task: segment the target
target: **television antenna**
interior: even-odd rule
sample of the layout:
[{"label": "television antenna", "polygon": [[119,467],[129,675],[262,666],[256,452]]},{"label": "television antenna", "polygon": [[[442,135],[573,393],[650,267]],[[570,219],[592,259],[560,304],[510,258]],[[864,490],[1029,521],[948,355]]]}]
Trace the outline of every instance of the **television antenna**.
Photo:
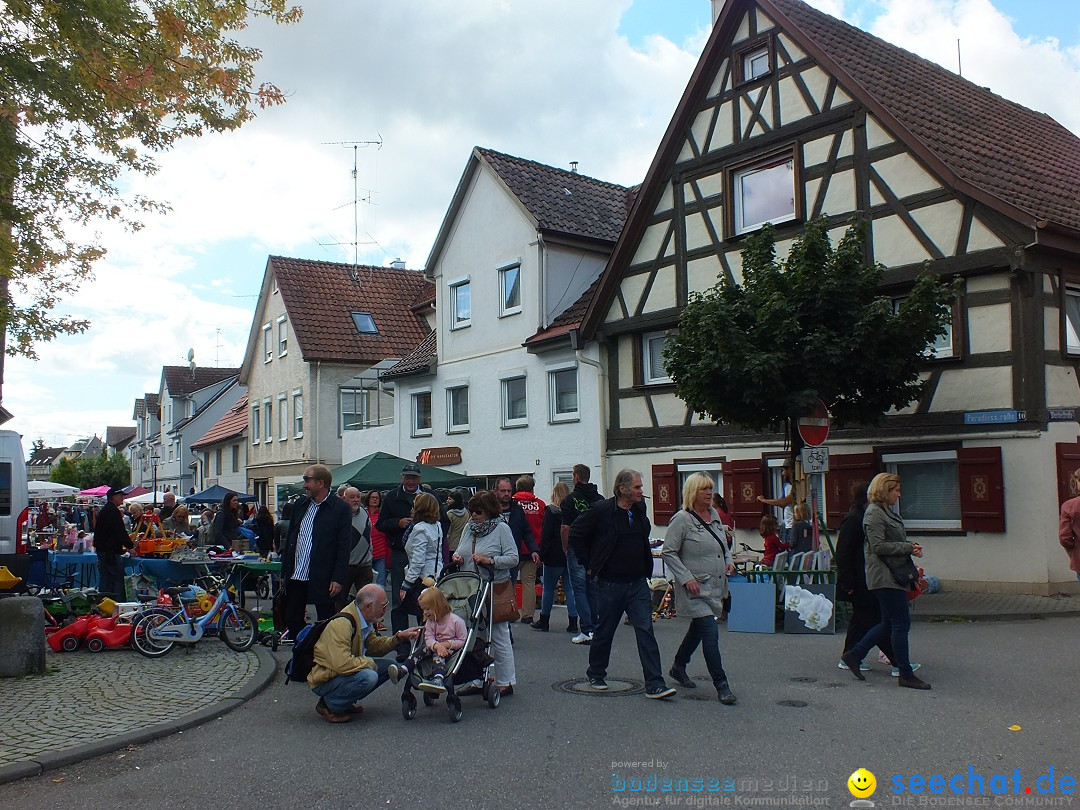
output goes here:
[{"label": "television antenna", "polygon": [[[353,207],[354,231],[354,238],[352,242],[353,252],[353,265],[355,269],[358,264],[358,247],[360,243],[358,236],[358,209],[361,199],[359,195],[358,176],[358,149],[362,147],[376,146],[377,150],[382,148],[383,142],[380,135],[378,140],[372,141],[355,141],[323,142],[324,145],[336,145],[353,150],[353,167],[351,172],[353,181],[353,198],[351,203]],[[370,189],[364,189],[368,196],[362,201],[370,204],[374,204],[372,196],[374,192]],[[349,244],[336,242],[331,244]]]}]

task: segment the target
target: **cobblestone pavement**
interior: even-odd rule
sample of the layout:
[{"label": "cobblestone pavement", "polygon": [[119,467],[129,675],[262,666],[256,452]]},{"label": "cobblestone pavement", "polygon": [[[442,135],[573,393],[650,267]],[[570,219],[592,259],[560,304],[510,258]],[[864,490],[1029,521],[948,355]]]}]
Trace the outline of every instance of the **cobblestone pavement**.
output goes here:
[{"label": "cobblestone pavement", "polygon": [[11,764],[31,765],[64,750],[87,746],[191,715],[230,698],[237,698],[241,690],[260,672],[260,657],[254,650],[238,654],[216,639],[208,639],[190,648],[178,648],[162,658],[150,659],[126,648],[93,654],[83,650],[70,653],[47,653],[47,675],[6,680],[2,684],[4,722],[0,724],[0,773]]},{"label": "cobblestone pavement", "polygon": [[1064,595],[1046,596],[1015,594],[980,593],[944,591],[936,594],[925,594],[912,602],[912,618],[916,620],[957,618],[992,620],[1010,620],[1057,616],[1080,616],[1080,597]]}]

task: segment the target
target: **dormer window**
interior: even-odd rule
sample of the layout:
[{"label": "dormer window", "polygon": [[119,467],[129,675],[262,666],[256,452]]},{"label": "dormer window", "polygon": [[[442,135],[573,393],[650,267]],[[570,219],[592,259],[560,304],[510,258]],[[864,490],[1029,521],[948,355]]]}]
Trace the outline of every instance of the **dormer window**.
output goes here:
[{"label": "dormer window", "polygon": [[736,55],[740,82],[745,83],[753,81],[772,72],[772,50],[770,38],[764,38],[749,44]]},{"label": "dormer window", "polygon": [[355,326],[358,332],[363,335],[378,335],[379,331],[371,314],[366,312],[352,312],[351,315]]}]

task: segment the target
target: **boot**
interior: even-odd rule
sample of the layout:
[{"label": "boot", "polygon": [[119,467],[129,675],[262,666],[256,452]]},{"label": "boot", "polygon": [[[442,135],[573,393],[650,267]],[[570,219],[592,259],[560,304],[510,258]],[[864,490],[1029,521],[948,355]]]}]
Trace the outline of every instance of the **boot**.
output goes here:
[{"label": "boot", "polygon": [[728,682],[726,680],[717,685],[718,698],[721,703],[725,705],[731,705],[736,703],[736,697],[730,690]]},{"label": "boot", "polygon": [[568,622],[568,626],[565,631],[568,632],[577,634],[579,632],[578,619],[577,617],[569,617]]},{"label": "boot", "polygon": [[684,667],[674,663],[669,671],[670,677],[682,686],[686,688],[696,688],[696,684],[688,675]]},{"label": "boot", "polygon": [[550,614],[541,614],[538,620],[532,623],[532,629],[536,630],[545,631],[545,632],[549,630],[549,626]]}]

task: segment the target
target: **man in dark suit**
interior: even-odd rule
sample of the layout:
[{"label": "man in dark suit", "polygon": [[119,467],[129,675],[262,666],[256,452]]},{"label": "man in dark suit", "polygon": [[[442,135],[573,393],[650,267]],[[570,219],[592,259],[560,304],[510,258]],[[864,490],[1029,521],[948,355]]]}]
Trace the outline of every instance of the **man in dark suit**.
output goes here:
[{"label": "man in dark suit", "polygon": [[331,491],[332,477],[329,469],[323,465],[311,465],[303,475],[303,487],[308,496],[295,504],[282,556],[281,576],[285,584],[284,618],[291,636],[295,637],[304,626],[306,605],[314,603],[319,621],[333,615],[335,599],[341,591],[346,580],[352,536],[352,516],[350,507]]},{"label": "man in dark suit", "polygon": [[98,557],[99,581],[100,592],[119,597],[120,602],[124,600],[124,566],[121,557],[125,550],[134,548],[134,544],[126,531],[119,507],[126,495],[121,488],[113,487],[107,493],[105,506],[101,510],[96,519],[93,544]]}]

